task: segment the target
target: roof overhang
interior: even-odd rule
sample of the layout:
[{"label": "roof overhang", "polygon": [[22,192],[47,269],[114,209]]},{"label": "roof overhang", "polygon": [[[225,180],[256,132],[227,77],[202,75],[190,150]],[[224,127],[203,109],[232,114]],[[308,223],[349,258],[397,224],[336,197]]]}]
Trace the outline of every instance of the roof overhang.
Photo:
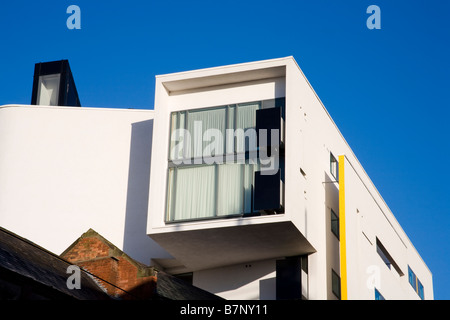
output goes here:
[{"label": "roof overhang", "polygon": [[274,223],[239,225],[226,227],[180,231],[150,234],[149,236],[170,253],[176,259],[156,259],[155,262],[172,274],[213,268],[223,266],[282,257],[310,254],[316,251],[313,247],[292,222],[288,221]]}]

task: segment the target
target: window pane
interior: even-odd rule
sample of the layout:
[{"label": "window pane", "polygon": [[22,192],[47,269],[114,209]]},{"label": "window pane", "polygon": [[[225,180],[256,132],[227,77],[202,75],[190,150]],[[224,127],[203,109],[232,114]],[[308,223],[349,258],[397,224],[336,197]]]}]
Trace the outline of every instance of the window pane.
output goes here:
[{"label": "window pane", "polygon": [[243,213],[244,199],[244,187],[243,189],[244,169],[244,164],[226,164],[218,166],[218,188],[219,192],[218,207],[218,215],[226,215]]},{"label": "window pane", "polygon": [[339,240],[339,219],[335,212],[331,209],[331,230],[336,236]]},{"label": "window pane", "polygon": [[379,255],[384,262],[387,266],[390,270],[391,268],[391,262],[386,253],[383,247],[381,247],[379,242],[377,238],[376,246],[376,250]]},{"label": "window pane", "polygon": [[[260,108],[260,103],[248,103],[246,104],[239,104],[237,108],[237,112],[236,127],[237,130],[243,130],[244,135],[247,129],[254,129],[256,125],[256,110]],[[238,135],[236,140],[236,152],[240,152],[249,151],[250,147],[249,140],[242,135]],[[254,142],[256,147],[256,131],[254,136],[255,140]],[[247,132],[248,135],[251,132]]]},{"label": "window pane", "polygon": [[338,179],[338,163],[335,157],[330,152],[330,172],[337,181]]},{"label": "window pane", "polygon": [[177,168],[175,180],[176,186],[172,190],[172,196],[175,199],[171,199],[172,207],[170,221],[202,218],[215,216],[215,166],[196,166],[198,167],[181,168]]},{"label": "window pane", "polygon": [[239,104],[237,110],[237,115],[236,128],[241,128],[245,130],[251,128],[255,128],[256,124],[256,110],[259,109],[260,103],[256,102],[254,103]]},{"label": "window pane", "polygon": [[37,104],[40,105],[57,106],[58,104],[59,87],[60,79],[60,74],[53,75],[39,76],[39,84],[38,91]]},{"label": "window pane", "polygon": [[422,284],[419,280],[417,281],[418,285],[418,294],[419,296],[423,301],[424,297],[424,289]]},{"label": "window pane", "polygon": [[385,299],[377,289],[375,289],[375,300],[385,300]]},{"label": "window pane", "polygon": [[183,159],[185,155],[186,146],[184,141],[185,137],[184,135],[185,121],[185,112],[176,112],[172,114],[171,121],[171,130],[170,143],[169,158],[170,160]]},{"label": "window pane", "polygon": [[244,208],[244,212],[247,213],[252,213],[253,209],[252,206],[253,198],[252,200],[253,191],[254,179],[254,175],[255,171],[259,170],[257,164],[246,164],[245,166],[244,183],[244,202],[245,200]]},{"label": "window pane", "polygon": [[174,192],[175,184],[175,173],[176,169],[172,168],[170,168],[168,174],[168,187],[167,192],[168,196],[167,203],[167,218],[169,221],[174,219],[173,218],[175,202],[175,190]]},{"label": "window pane", "polygon": [[334,270],[332,270],[332,291],[340,300],[340,290],[341,292],[340,285],[340,278]]},{"label": "window pane", "polygon": [[[224,144],[226,120],[226,108],[223,107],[209,110],[193,111],[188,113],[188,124],[187,128],[191,136],[191,140],[192,140],[190,153],[192,157],[202,157],[206,147],[212,151],[212,155],[224,154]],[[211,152],[208,151],[205,156],[210,156]]]},{"label": "window pane", "polygon": [[175,159],[175,158],[177,154],[175,151],[176,139],[175,133],[177,128],[177,113],[173,112],[171,116],[171,125],[170,144],[169,155],[169,159]]},{"label": "window pane", "polygon": [[227,154],[233,154],[235,151],[235,138],[234,134],[235,126],[235,112],[236,106],[234,105],[230,105],[227,110],[228,114],[227,125],[227,134],[228,134],[226,138],[226,150],[225,150]]},{"label": "window pane", "polygon": [[416,286],[416,276],[409,266],[408,267],[408,278],[409,282],[414,289],[415,290],[417,291]]}]

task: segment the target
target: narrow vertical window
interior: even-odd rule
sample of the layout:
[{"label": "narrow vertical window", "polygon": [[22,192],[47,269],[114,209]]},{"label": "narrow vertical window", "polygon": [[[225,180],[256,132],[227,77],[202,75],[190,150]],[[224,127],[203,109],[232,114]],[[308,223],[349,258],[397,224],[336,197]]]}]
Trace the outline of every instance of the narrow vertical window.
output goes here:
[{"label": "narrow vertical window", "polygon": [[418,279],[417,281],[418,285],[418,289],[417,292],[419,296],[423,301],[424,299],[424,288],[422,284]]},{"label": "narrow vertical window", "polygon": [[335,236],[339,239],[339,219],[335,212],[331,209],[331,230]]},{"label": "narrow vertical window", "polygon": [[338,162],[332,153],[330,153],[330,172],[335,179],[338,180]]},{"label": "narrow vertical window", "polygon": [[415,274],[409,266],[408,267],[408,279],[411,286],[412,286],[415,291],[417,291],[416,279],[416,275]]},{"label": "narrow vertical window", "polygon": [[341,298],[341,291],[340,278],[338,274],[332,269],[332,291],[335,296],[339,299]]},{"label": "narrow vertical window", "polygon": [[408,280],[413,289],[414,289],[421,299],[424,300],[424,288],[422,284],[416,275],[408,265]]}]

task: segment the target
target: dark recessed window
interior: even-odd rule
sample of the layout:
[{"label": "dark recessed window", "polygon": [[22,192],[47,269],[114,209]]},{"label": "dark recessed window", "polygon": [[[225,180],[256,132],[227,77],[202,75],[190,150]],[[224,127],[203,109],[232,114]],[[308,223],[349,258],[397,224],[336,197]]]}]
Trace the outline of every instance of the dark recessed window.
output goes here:
[{"label": "dark recessed window", "polygon": [[301,300],[302,298],[301,269],[302,271],[301,261],[301,257],[289,257],[289,258],[278,260],[276,260],[276,300]]},{"label": "dark recessed window", "polygon": [[398,265],[391,256],[383,245],[379,240],[380,239],[376,238],[376,248],[377,252],[381,258],[385,263],[389,269],[395,268],[393,269],[402,277],[404,273],[403,273]]},{"label": "dark recessed window", "polygon": [[338,274],[332,269],[332,291],[335,296],[339,299],[341,298],[341,291],[340,278]]},{"label": "dark recessed window", "polygon": [[335,236],[339,239],[339,218],[333,210],[331,208],[331,230]]}]

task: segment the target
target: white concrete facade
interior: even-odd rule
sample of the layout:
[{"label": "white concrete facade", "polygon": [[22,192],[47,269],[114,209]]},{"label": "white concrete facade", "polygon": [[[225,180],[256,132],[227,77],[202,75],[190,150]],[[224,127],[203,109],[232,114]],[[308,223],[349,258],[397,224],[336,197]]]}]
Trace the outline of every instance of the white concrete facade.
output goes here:
[{"label": "white concrete facade", "polygon": [[57,254],[64,250],[83,233],[92,228],[138,260],[149,264],[151,248],[158,247],[145,233],[148,201],[148,176],[150,165],[153,118],[153,111],[141,110],[13,105],[0,106],[0,225],[20,235]]}]

